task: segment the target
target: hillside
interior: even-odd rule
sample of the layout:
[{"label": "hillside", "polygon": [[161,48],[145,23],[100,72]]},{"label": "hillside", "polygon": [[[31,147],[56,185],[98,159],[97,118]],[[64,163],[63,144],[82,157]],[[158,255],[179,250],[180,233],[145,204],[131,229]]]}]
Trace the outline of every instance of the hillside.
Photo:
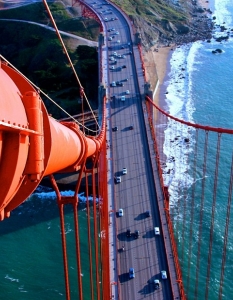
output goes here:
[{"label": "hillside", "polygon": [[211,15],[211,10],[201,7],[196,0],[182,0],[178,1],[172,0],[112,0],[112,2],[116,4],[124,10],[128,14],[134,25],[136,30],[141,34],[142,42],[145,49],[149,49],[153,45],[158,44],[166,46],[170,44],[180,44],[206,39],[211,37],[211,31],[212,23],[208,15]]}]

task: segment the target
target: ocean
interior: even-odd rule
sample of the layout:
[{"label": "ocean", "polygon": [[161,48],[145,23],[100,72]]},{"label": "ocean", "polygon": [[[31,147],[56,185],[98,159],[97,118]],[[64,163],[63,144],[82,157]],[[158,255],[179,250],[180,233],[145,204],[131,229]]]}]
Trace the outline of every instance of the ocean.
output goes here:
[{"label": "ocean", "polygon": [[[0,223],[0,247],[1,251],[0,286],[0,299],[15,300],[50,300],[65,299],[65,294],[59,218],[55,194],[50,191],[34,193],[26,202],[12,212],[11,217]],[[169,78],[165,83],[168,92],[166,102],[166,109],[170,114],[191,122],[218,127],[232,128],[233,112],[231,103],[233,92],[232,76],[233,64],[233,39],[231,35],[228,40],[220,43],[212,39],[211,43],[199,42],[179,47],[173,52],[170,62]],[[79,210],[79,219],[82,259],[82,274],[85,293],[85,299],[91,299],[89,283],[87,230],[86,209],[82,206]],[[69,244],[69,266],[71,285],[71,293],[72,299],[78,299],[77,282],[74,270],[76,269],[75,250],[72,242],[73,232],[73,223],[71,210],[67,207],[65,219]],[[233,5],[232,0],[210,0],[209,4],[214,16],[216,16],[216,24],[222,24],[226,27],[233,28]],[[223,299],[229,300],[233,299],[233,290],[232,285],[233,269],[231,264],[231,270],[227,270],[229,281],[225,282]],[[218,299],[218,294],[214,289],[209,294],[209,299],[213,300]],[[182,81],[176,78],[181,73],[181,66],[185,66],[185,75]],[[221,211],[217,216],[219,220],[219,230],[216,234],[222,236],[222,230],[220,233],[221,219]],[[221,48],[223,52],[217,55],[211,52],[217,48]],[[202,285],[206,279],[204,275],[199,280]],[[194,299],[192,290],[187,299]],[[233,249],[232,240],[228,244],[229,249]],[[205,295],[200,295],[198,299],[203,300]],[[219,273],[219,266],[216,266],[216,273]],[[217,253],[213,260],[217,261]],[[214,30],[218,34],[219,28]],[[185,276],[185,269],[183,275]]]},{"label": "ocean", "polygon": [[[0,247],[1,251],[0,286],[0,299],[17,300],[47,300],[65,299],[65,293],[63,264],[61,240],[59,211],[57,206],[55,192],[51,191],[46,188],[42,191],[36,192],[25,202],[12,212],[11,217],[0,223]],[[65,210],[65,221],[67,242],[69,270],[71,292],[71,299],[78,299],[78,294],[75,249],[74,237],[73,218],[72,209],[68,206]],[[88,234],[86,212],[85,205],[80,204],[78,213],[79,217],[80,240],[83,286],[85,293],[85,299],[91,299],[89,279],[88,242],[87,238]],[[79,198],[84,204],[86,199],[83,194],[79,194]],[[61,192],[65,195],[72,195],[72,191]]]},{"label": "ocean", "polygon": [[[232,140],[229,136],[223,137],[218,174],[218,186],[216,190],[215,224],[212,239],[210,235],[211,214],[213,197],[215,162],[215,157],[211,157],[211,150],[207,150],[209,159],[206,164],[208,168],[205,176],[201,177],[202,172],[201,167],[197,165],[196,179],[193,174],[194,149],[197,144],[193,130],[186,126],[186,131],[182,133],[189,143],[174,146],[175,142],[179,141],[181,134],[181,127],[168,126],[165,131],[165,140],[163,148],[167,158],[164,174],[164,182],[169,188],[171,210],[182,271],[184,285],[187,295],[187,299],[219,299],[219,291],[225,225],[227,202],[224,202],[227,197],[227,187],[229,183],[229,179],[225,174],[231,171],[229,169],[232,152]],[[233,86],[232,82],[233,78],[233,0],[211,0],[209,4],[215,24],[211,41],[198,41],[194,43],[181,46],[172,51],[167,76],[164,83],[162,98],[165,106],[164,110],[173,116],[192,123],[221,128],[233,129],[233,112],[232,108]],[[230,217],[225,266],[225,274],[221,299],[233,299],[233,291],[231,280],[233,275],[232,262],[233,237],[232,233],[233,221],[231,212]],[[191,200],[192,185],[195,180],[200,182],[199,186],[195,183],[197,194],[199,193],[199,202],[196,201],[192,220],[191,209]],[[206,298],[207,271],[208,267],[208,255],[210,238],[213,242],[209,283],[208,298]],[[212,134],[209,134],[209,140],[214,150],[216,141]],[[203,182],[205,182],[204,206],[201,205]],[[200,231],[199,222],[202,217],[201,240],[197,242]],[[183,187],[185,201],[181,202],[180,193]],[[215,38],[229,36],[226,40],[219,42]],[[205,155],[198,150],[199,160]],[[212,53],[217,49],[222,53]],[[221,26],[225,27],[224,33],[221,30]],[[186,206],[180,209],[181,203]],[[198,273],[198,287],[196,283]],[[200,260],[196,257],[200,254]]]}]

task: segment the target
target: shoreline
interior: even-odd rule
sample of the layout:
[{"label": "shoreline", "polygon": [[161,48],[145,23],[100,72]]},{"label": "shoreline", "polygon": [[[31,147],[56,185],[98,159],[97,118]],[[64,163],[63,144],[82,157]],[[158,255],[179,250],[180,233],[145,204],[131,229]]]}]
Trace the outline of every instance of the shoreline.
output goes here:
[{"label": "shoreline", "polygon": [[[181,45],[172,44],[168,46],[161,45],[158,43],[147,51],[144,51],[143,56],[146,73],[146,78],[150,83],[153,94],[157,84],[158,84],[156,92],[153,98],[153,102],[157,105],[162,109],[166,109],[166,103],[165,98],[166,87],[164,84],[169,78],[168,76],[170,67],[170,62],[173,51],[174,50]],[[209,1],[203,0],[198,0],[198,5],[207,11],[209,9],[210,5]],[[189,43],[191,42],[187,42],[187,44]],[[182,44],[185,45],[185,43]]]}]

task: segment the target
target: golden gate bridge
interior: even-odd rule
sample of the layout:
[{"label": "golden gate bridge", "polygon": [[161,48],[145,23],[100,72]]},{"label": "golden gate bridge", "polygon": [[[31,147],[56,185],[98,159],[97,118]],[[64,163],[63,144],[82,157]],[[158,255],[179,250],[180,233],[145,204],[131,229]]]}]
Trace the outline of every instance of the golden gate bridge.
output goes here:
[{"label": "golden gate bridge", "polygon": [[[120,283],[110,281],[109,228],[109,214],[107,185],[106,102],[104,91],[101,98],[102,102],[101,122],[97,134],[89,136],[83,133],[81,122],[58,121],[50,117],[41,99],[39,90],[2,57],[0,72],[1,110],[1,155],[0,176],[2,184],[0,191],[1,196],[0,215],[2,221],[10,216],[11,211],[27,199],[40,183],[44,176],[48,176],[56,193],[61,222],[62,244],[66,292],[66,298],[71,299],[70,291],[65,229],[64,207],[70,204],[73,208],[77,265],[79,299],[84,299],[82,285],[79,232],[79,224],[77,210],[79,204],[78,195],[82,176],[91,176],[92,184],[93,206],[88,201],[88,183],[86,188],[87,202],[87,209],[91,295],[94,300],[94,289],[96,293],[96,299],[112,299],[111,285]],[[153,176],[163,191],[163,205],[169,230],[173,257],[176,268],[176,276],[179,288],[180,299],[209,299],[209,293],[213,286],[213,277],[216,291],[216,299],[223,299],[224,289],[229,278],[227,270],[231,260],[228,244],[230,236],[233,166],[232,144],[233,130],[200,125],[178,119],[170,115],[153,103],[152,92],[148,89],[141,105],[145,108],[144,113],[150,129],[149,141],[152,141],[151,160],[156,167]],[[62,196],[53,174],[60,173],[68,173],[76,171],[79,175],[73,196]],[[83,15],[94,18],[103,26],[98,14],[83,1],[78,1],[82,8]],[[138,45],[143,70],[144,68],[141,46]],[[200,277],[205,277],[205,285],[200,286]],[[94,218],[93,231],[90,222],[91,214]],[[216,236],[216,231],[221,227],[221,235]],[[224,174],[219,172],[220,166],[224,166]],[[217,215],[222,213],[220,222]],[[93,170],[98,169],[97,177]],[[218,256],[218,262],[212,258]],[[207,204],[207,197],[212,205]],[[147,79],[144,71],[145,84]]]}]

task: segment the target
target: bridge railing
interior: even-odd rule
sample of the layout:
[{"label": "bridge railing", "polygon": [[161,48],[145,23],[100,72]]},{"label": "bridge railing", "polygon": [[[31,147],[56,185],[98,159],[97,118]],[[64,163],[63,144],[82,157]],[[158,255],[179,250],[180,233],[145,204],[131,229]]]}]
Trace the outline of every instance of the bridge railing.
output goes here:
[{"label": "bridge railing", "polygon": [[173,117],[157,106],[150,98],[146,97],[151,130],[155,149],[156,163],[159,169],[161,183],[163,187],[165,203],[164,205],[167,217],[167,221],[172,242],[173,252],[179,281],[183,273],[183,281],[179,282],[182,295],[190,299],[228,299],[232,293],[227,283],[233,275],[228,266],[231,262],[230,255],[230,250],[233,246],[233,239],[229,229],[233,224],[230,211],[232,202],[233,180],[233,129],[219,128],[192,123]]}]

